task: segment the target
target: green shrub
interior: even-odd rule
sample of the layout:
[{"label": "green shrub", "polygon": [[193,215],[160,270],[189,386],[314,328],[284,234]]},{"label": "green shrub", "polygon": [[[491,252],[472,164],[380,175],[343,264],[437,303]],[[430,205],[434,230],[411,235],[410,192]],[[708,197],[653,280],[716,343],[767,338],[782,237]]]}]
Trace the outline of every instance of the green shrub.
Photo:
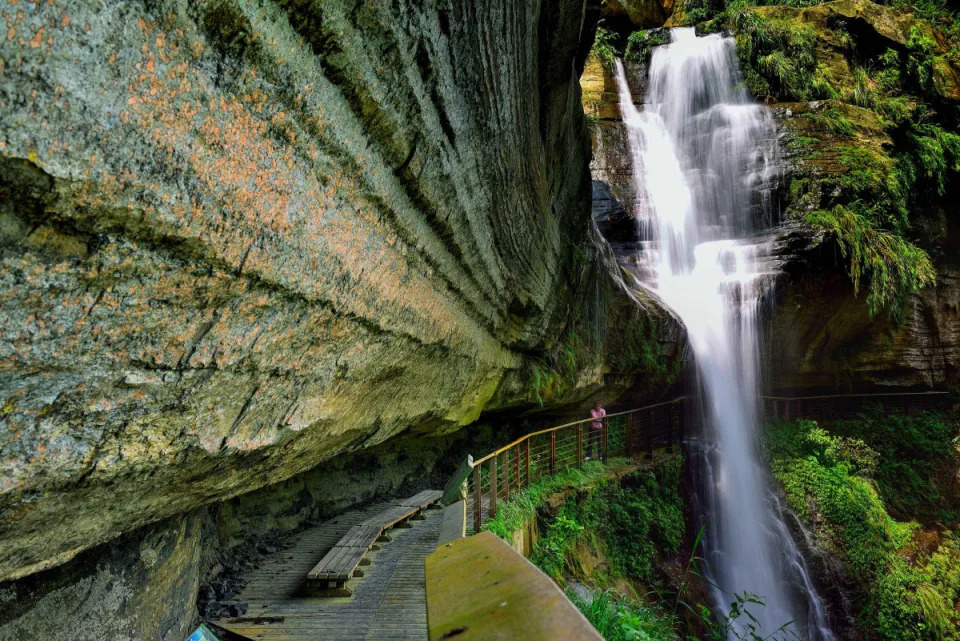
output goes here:
[{"label": "green shrub", "polygon": [[[956,533],[945,534],[935,552],[927,552],[914,544],[915,533],[921,528],[917,522],[899,522],[889,515],[871,475],[880,474],[890,460],[859,438],[835,435],[822,429],[813,421],[775,422],[768,431],[767,448],[773,473],[782,485],[789,504],[804,521],[815,526],[823,544],[834,550],[857,589],[858,626],[885,641],[946,641],[960,635],[960,627],[954,610],[960,603],[960,541]],[[868,430],[859,430],[865,437]]]},{"label": "green shrub", "polygon": [[955,173],[960,171],[960,135],[951,131],[947,131],[936,125],[928,123],[923,123],[915,126],[908,134],[913,146],[914,165],[922,171],[922,175],[933,187],[938,195],[944,195],[948,179]]},{"label": "green shrub", "polygon": [[627,460],[614,458],[606,465],[598,461],[586,461],[578,468],[568,468],[553,475],[545,476],[527,487],[511,494],[510,499],[499,503],[496,516],[484,523],[483,528],[492,532],[503,539],[510,539],[513,533],[534,517],[538,508],[544,504],[547,497],[566,489],[585,486],[605,474],[609,466],[623,465]]},{"label": "green shrub", "polygon": [[654,29],[652,30],[642,30],[633,32],[628,38],[624,56],[625,59],[635,63],[644,64],[648,63],[653,49],[658,46],[669,43],[669,32],[663,29]]},{"label": "green shrub", "polygon": [[960,456],[952,444],[958,432],[956,417],[938,412],[922,412],[910,415],[898,413],[886,414],[880,405],[866,407],[857,419],[837,421],[830,424],[831,433],[852,439],[862,440],[876,455],[872,476],[888,511],[929,523],[941,522],[945,523],[960,522],[960,497],[952,496],[951,488],[943,484],[940,479],[951,474],[946,470],[960,468]]},{"label": "green shrub", "polygon": [[675,617],[654,606],[639,603],[622,597],[610,591],[596,591],[587,598],[582,598],[569,588],[565,593],[606,641],[680,641],[674,628],[676,621]]},{"label": "green shrub", "polygon": [[[757,96],[771,95],[783,100],[804,100],[829,97],[813,91],[824,92],[826,80],[818,71],[818,64],[815,54],[816,31],[809,25],[775,18],[766,18],[751,11],[733,10],[728,13],[729,21],[736,33],[737,49],[748,88]],[[815,73],[818,79],[814,83]]]},{"label": "green shrub", "polygon": [[821,112],[809,112],[802,116],[813,121],[819,125],[834,133],[848,137],[852,137],[855,133],[855,129],[851,121],[837,108],[831,108]]},{"label": "green shrub", "polygon": [[606,69],[614,69],[617,54],[615,45],[618,34],[601,26],[597,28],[593,45],[591,51],[598,57]]}]

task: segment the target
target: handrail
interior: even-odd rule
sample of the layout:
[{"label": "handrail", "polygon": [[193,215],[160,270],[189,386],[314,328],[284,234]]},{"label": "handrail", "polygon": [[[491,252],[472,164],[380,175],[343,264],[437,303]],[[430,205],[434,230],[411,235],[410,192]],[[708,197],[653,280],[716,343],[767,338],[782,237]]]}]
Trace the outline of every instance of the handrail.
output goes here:
[{"label": "handrail", "polygon": [[[691,396],[684,395],[669,400],[606,415],[599,419],[603,430],[585,429],[585,425],[599,420],[591,417],[528,433],[478,459],[464,463],[445,488],[444,502],[451,502],[458,496],[464,496],[473,522],[473,531],[479,532],[484,521],[496,515],[499,501],[509,500],[511,494],[538,479],[572,467],[578,467],[595,452],[600,460],[607,461],[610,456],[622,454],[631,457],[634,453],[645,452],[647,457],[652,457],[656,449],[666,447],[669,452],[685,441],[688,421],[695,415],[684,406]],[[892,404],[905,404],[908,412],[926,404],[921,398],[945,398],[951,393],[944,391],[921,392],[857,393],[795,397],[757,395],[766,415],[787,420],[817,415],[836,418],[861,408],[864,398],[890,398]],[[822,400],[861,399],[832,404],[832,409],[825,409]],[[657,411],[668,406],[670,411]],[[895,403],[894,398],[906,399]],[[680,404],[680,411],[673,407]]]},{"label": "handrail", "polygon": [[868,393],[854,393],[825,395],[794,397],[790,397],[759,395],[758,398],[769,400],[795,401],[800,400],[812,400],[834,398],[871,397],[893,397],[908,396],[941,395],[947,395],[953,393],[948,391],[926,391],[924,392],[892,392],[886,393],[882,392]]},{"label": "handrail", "polygon": [[[651,458],[657,448],[665,447],[671,451],[684,440],[687,414],[684,403],[690,398],[685,395],[673,399],[606,415],[599,418],[590,417],[529,433],[469,463],[465,463],[451,479],[445,491],[444,500],[449,503],[461,496],[465,498],[468,511],[472,518],[474,532],[479,532],[484,521],[497,515],[498,502],[509,500],[511,493],[528,486],[531,482],[564,469],[577,468],[593,457],[605,462],[612,456],[622,454],[629,456],[644,451]],[[601,429],[595,429],[587,424],[601,423]]]},{"label": "handrail", "polygon": [[[518,445],[529,438],[570,427],[596,421],[597,419],[591,417],[549,428],[529,433],[479,459],[474,459],[474,466],[477,466],[500,454]],[[671,400],[616,413],[604,415],[607,419],[625,416],[629,414],[672,404],[686,400],[690,396],[684,395]]]}]

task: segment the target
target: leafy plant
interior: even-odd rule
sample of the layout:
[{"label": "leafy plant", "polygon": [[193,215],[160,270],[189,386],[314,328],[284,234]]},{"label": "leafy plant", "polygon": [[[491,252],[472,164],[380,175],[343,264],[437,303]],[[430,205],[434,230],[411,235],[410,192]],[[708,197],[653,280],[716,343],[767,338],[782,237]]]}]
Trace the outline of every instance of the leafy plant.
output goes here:
[{"label": "leafy plant", "polygon": [[831,232],[836,238],[842,254],[849,261],[848,270],[857,294],[862,284],[866,285],[868,306],[871,316],[886,307],[897,319],[901,315],[908,295],[935,282],[936,273],[928,255],[923,251],[897,234],[878,229],[866,216],[851,208],[838,205],[829,211],[820,210],[807,215],[807,223]]},{"label": "leafy plant", "polygon": [[834,133],[849,137],[853,136],[855,132],[854,126],[851,122],[841,111],[836,108],[831,108],[821,112],[811,112],[804,114],[804,117],[811,120],[830,131]]},{"label": "leafy plant", "polygon": [[645,64],[649,62],[653,48],[669,43],[669,32],[661,28],[657,29],[634,31],[628,38],[624,56],[626,60],[636,63]]},{"label": "leafy plant", "polygon": [[[812,421],[775,422],[768,431],[767,449],[773,473],[782,485],[789,503],[800,517],[815,528],[821,545],[834,551],[857,588],[858,626],[881,640],[944,641],[960,635],[960,621],[956,615],[960,596],[960,540],[956,533],[939,533],[934,551],[917,543],[930,538],[916,521],[899,521],[890,516],[882,498],[884,481],[878,481],[892,472],[890,456],[898,456],[890,449],[875,450],[878,440],[867,440],[872,424],[866,423],[856,433],[864,438],[835,434],[822,428]],[[848,423],[840,432],[852,432]],[[944,437],[934,439],[942,445]]]},{"label": "leafy plant", "polygon": [[679,637],[675,631],[675,619],[658,607],[638,603],[625,598],[609,590],[599,590],[584,598],[568,588],[565,593],[606,641],[679,641]]},{"label": "leafy plant", "polygon": [[615,61],[617,54],[615,45],[617,38],[616,33],[600,25],[597,29],[593,45],[591,50],[600,60],[604,67],[611,69],[615,66]]}]

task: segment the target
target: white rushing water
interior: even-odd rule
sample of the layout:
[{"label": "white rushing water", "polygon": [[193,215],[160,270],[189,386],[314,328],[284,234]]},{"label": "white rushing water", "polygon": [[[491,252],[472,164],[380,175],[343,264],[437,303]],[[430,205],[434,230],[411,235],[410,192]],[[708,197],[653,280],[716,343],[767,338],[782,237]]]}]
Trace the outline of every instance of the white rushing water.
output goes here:
[{"label": "white rushing water", "polygon": [[814,589],[807,567],[781,517],[758,451],[758,395],[761,391],[758,327],[759,308],[773,285],[771,241],[762,234],[771,226],[771,194],[778,176],[775,126],[766,108],[753,102],[742,86],[732,38],[714,35],[698,38],[692,29],[673,29],[671,44],[655,49],[650,64],[646,104],[639,110],[634,104],[623,65],[617,61],[617,77],[622,115],[627,129],[636,178],[637,206],[643,225],[644,248],[637,257],[641,278],[684,322],[697,365],[705,425],[702,458],[707,529],[704,540],[716,605],[726,613],[734,594],[757,594],[766,604],[747,608],[762,626],[762,638],[793,620],[788,633],[776,637],[823,641],[834,640],[821,600]]}]

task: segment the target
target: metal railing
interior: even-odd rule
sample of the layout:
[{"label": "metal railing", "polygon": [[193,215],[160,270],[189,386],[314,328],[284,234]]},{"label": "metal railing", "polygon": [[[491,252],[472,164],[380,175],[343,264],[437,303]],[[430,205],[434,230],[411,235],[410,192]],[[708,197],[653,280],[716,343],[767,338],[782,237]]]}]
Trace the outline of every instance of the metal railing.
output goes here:
[{"label": "metal railing", "polygon": [[[603,429],[595,430],[589,426],[597,419],[589,418],[530,433],[476,460],[469,459],[452,478],[445,493],[465,494],[468,524],[468,531],[479,532],[484,522],[496,516],[499,502],[508,500],[512,494],[544,477],[570,468],[579,467],[588,456],[605,462],[612,456],[633,456],[644,453],[651,458],[655,448],[665,447],[671,450],[686,440],[691,413],[687,395],[672,400],[608,415],[601,419]],[[764,419],[782,419],[813,418],[828,420],[855,417],[868,403],[882,401],[885,412],[893,410],[909,413],[920,410],[943,409],[953,403],[950,392],[907,392],[846,394],[796,397],[759,396]]]},{"label": "metal railing", "polygon": [[671,450],[685,439],[687,420],[687,396],[606,416],[600,419],[602,429],[594,429],[589,425],[599,419],[590,418],[530,433],[473,462],[472,472],[463,481],[466,485],[467,515],[474,532],[479,532],[483,523],[496,515],[499,502],[508,500],[512,494],[545,476],[582,465],[588,457],[606,462],[612,456],[634,456],[644,452],[651,457],[655,448],[666,447]]},{"label": "metal railing", "polygon": [[946,408],[952,404],[952,397],[950,392],[933,391],[926,392],[870,393],[827,395],[796,397],[760,396],[763,412],[766,419],[779,419],[792,420],[802,418],[829,420],[855,418],[867,404],[881,402],[885,413],[896,411],[910,414],[916,411]]}]

